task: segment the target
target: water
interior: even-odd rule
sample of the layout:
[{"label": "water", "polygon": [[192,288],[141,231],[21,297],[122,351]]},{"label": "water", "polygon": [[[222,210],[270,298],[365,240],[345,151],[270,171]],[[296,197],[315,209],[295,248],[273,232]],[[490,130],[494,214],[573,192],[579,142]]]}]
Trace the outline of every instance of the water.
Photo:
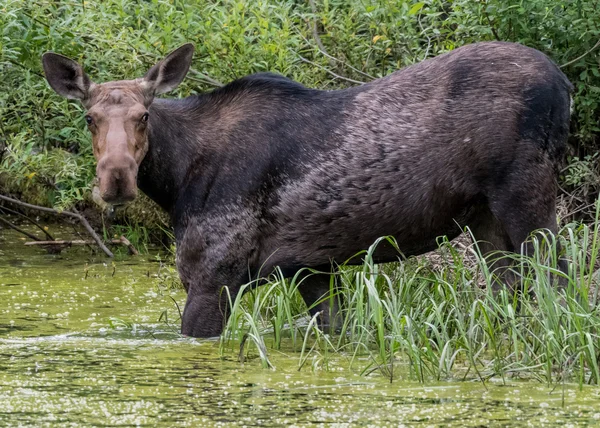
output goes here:
[{"label": "water", "polygon": [[160,265],[151,257],[122,257],[113,262],[101,256],[91,256],[86,249],[70,249],[59,255],[49,255],[39,248],[24,247],[22,238],[13,232],[0,229],[0,414],[0,426],[306,426],[326,424],[333,426],[561,426],[600,425],[600,388],[569,385],[562,387],[552,390],[540,383],[511,381],[507,386],[491,380],[486,387],[477,382],[442,382],[423,385],[401,377],[392,382],[376,375],[363,377],[348,369],[345,358],[332,358],[328,371],[305,369],[297,371],[299,354],[271,351],[270,357],[276,370],[263,369],[257,359],[240,364],[233,353],[222,360],[216,340],[198,340],[180,337],[177,333],[179,325],[176,302],[182,307],[185,300],[184,291],[168,290],[156,276]]}]

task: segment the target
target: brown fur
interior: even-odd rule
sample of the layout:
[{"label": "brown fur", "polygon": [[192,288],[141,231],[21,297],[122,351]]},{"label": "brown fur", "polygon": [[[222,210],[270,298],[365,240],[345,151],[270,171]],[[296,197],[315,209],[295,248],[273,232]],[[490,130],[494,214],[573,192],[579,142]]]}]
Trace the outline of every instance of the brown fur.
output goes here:
[{"label": "brown fur", "polygon": [[[189,295],[182,321],[182,333],[197,336],[219,335],[224,321],[222,287],[227,285],[234,297],[243,283],[268,273],[277,266],[290,276],[305,267],[328,270],[332,260],[343,263],[384,235],[394,235],[404,255],[420,254],[436,248],[436,238],[445,235],[452,239],[468,225],[487,253],[493,250],[521,251],[529,233],[541,227],[556,232],[556,171],[564,153],[569,123],[570,83],[547,57],[535,50],[511,43],[482,43],[463,47],[356,88],[330,92],[316,91],[274,75],[248,76],[213,92],[181,100],[156,100],[148,105],[137,94],[137,104],[147,106],[151,117],[146,131],[148,151],[139,165],[138,186],[171,214],[177,239],[177,266]],[[300,290],[310,306],[330,287],[326,275],[306,276]],[[397,260],[398,254],[389,246],[382,245],[375,256],[382,262]],[[158,84],[141,80],[128,82],[133,93],[139,89],[148,98],[146,87]],[[108,110],[119,124],[136,117]],[[105,103],[91,96],[90,111]],[[129,98],[125,91],[115,96],[111,89],[108,99]],[[154,67],[146,76],[161,75]],[[75,81],[85,80],[75,72]],[[169,55],[167,65],[176,64]]]}]

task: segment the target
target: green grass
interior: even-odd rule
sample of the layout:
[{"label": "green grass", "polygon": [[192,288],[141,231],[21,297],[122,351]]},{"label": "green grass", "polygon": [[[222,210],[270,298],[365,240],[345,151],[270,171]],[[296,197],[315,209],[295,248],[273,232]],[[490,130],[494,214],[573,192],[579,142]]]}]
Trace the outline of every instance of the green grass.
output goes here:
[{"label": "green grass", "polygon": [[[383,237],[364,253],[364,263],[359,266],[340,266],[335,278],[335,294],[323,298],[339,298],[344,305],[340,315],[341,330],[333,336],[321,330],[315,318],[310,318],[297,289],[297,277],[287,280],[276,273],[269,284],[251,290],[231,303],[231,316],[221,339],[221,353],[239,352],[240,360],[257,354],[265,367],[272,367],[268,354],[281,350],[299,352],[299,369],[326,369],[332,356],[348,359],[348,368],[366,374],[377,372],[393,380],[399,366],[413,378],[423,382],[446,379],[467,379],[485,382],[490,379],[524,378],[554,385],[564,382],[600,385],[600,321],[598,263],[598,222],[592,225],[570,224],[556,236],[542,232],[532,239],[536,252],[529,257],[505,254],[499,256],[514,259],[514,271],[522,281],[523,293],[515,292],[504,286],[496,295],[491,286],[498,278],[481,257],[475,245],[460,249],[444,241],[439,251],[442,259],[434,264],[426,258],[412,258],[400,264],[378,265],[373,262],[373,250],[384,238],[396,245],[393,239]],[[556,243],[562,241],[570,267],[567,275],[557,269]],[[563,291],[559,291],[555,283],[561,275],[568,283]]]}]

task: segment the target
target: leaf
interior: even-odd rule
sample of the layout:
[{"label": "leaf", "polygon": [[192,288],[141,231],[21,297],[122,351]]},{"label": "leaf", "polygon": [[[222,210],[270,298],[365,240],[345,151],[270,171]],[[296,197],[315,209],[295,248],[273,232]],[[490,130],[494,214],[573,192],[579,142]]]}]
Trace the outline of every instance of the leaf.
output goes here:
[{"label": "leaf", "polygon": [[417,14],[423,7],[424,6],[424,2],[417,2],[419,3],[415,3],[409,11],[408,14],[409,16]]},{"label": "leaf", "polygon": [[373,42],[374,43],[375,43],[384,36],[379,35],[375,35],[377,36],[374,36],[372,40]]},{"label": "leaf", "polygon": [[26,179],[27,177],[30,181],[37,173],[36,172],[32,172],[32,173],[26,175]]}]

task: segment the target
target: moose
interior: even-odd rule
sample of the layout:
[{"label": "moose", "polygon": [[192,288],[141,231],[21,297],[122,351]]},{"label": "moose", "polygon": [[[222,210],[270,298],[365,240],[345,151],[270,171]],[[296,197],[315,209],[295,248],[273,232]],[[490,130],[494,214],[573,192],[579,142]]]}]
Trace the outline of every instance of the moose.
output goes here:
[{"label": "moose", "polygon": [[[512,252],[527,251],[529,233],[542,228],[556,233],[556,174],[567,146],[572,85],[556,65],[540,51],[517,44],[502,42],[483,42],[464,46],[359,86],[329,91],[311,89],[277,74],[261,73],[243,77],[213,91],[178,99],[156,98],[180,85],[190,68],[194,49],[192,43],[180,46],[138,79],[93,83],[76,61],[50,51],[41,58],[48,83],[59,95],[81,101],[87,112],[85,118],[92,136],[100,195],[107,204],[120,205],[135,199],[139,188],[170,215],[176,236],[178,271],[188,295],[182,318],[182,333],[196,338],[220,335],[226,318],[224,285],[235,298],[242,286],[278,267],[286,277],[311,268],[320,273],[303,276],[298,290],[312,311],[329,314],[329,300],[320,298],[329,290],[333,263],[350,260],[381,236],[394,236],[404,257],[435,250],[440,235],[453,239],[468,226],[485,255],[497,250]],[[378,263],[398,261],[398,250],[382,244],[374,254]]]}]

